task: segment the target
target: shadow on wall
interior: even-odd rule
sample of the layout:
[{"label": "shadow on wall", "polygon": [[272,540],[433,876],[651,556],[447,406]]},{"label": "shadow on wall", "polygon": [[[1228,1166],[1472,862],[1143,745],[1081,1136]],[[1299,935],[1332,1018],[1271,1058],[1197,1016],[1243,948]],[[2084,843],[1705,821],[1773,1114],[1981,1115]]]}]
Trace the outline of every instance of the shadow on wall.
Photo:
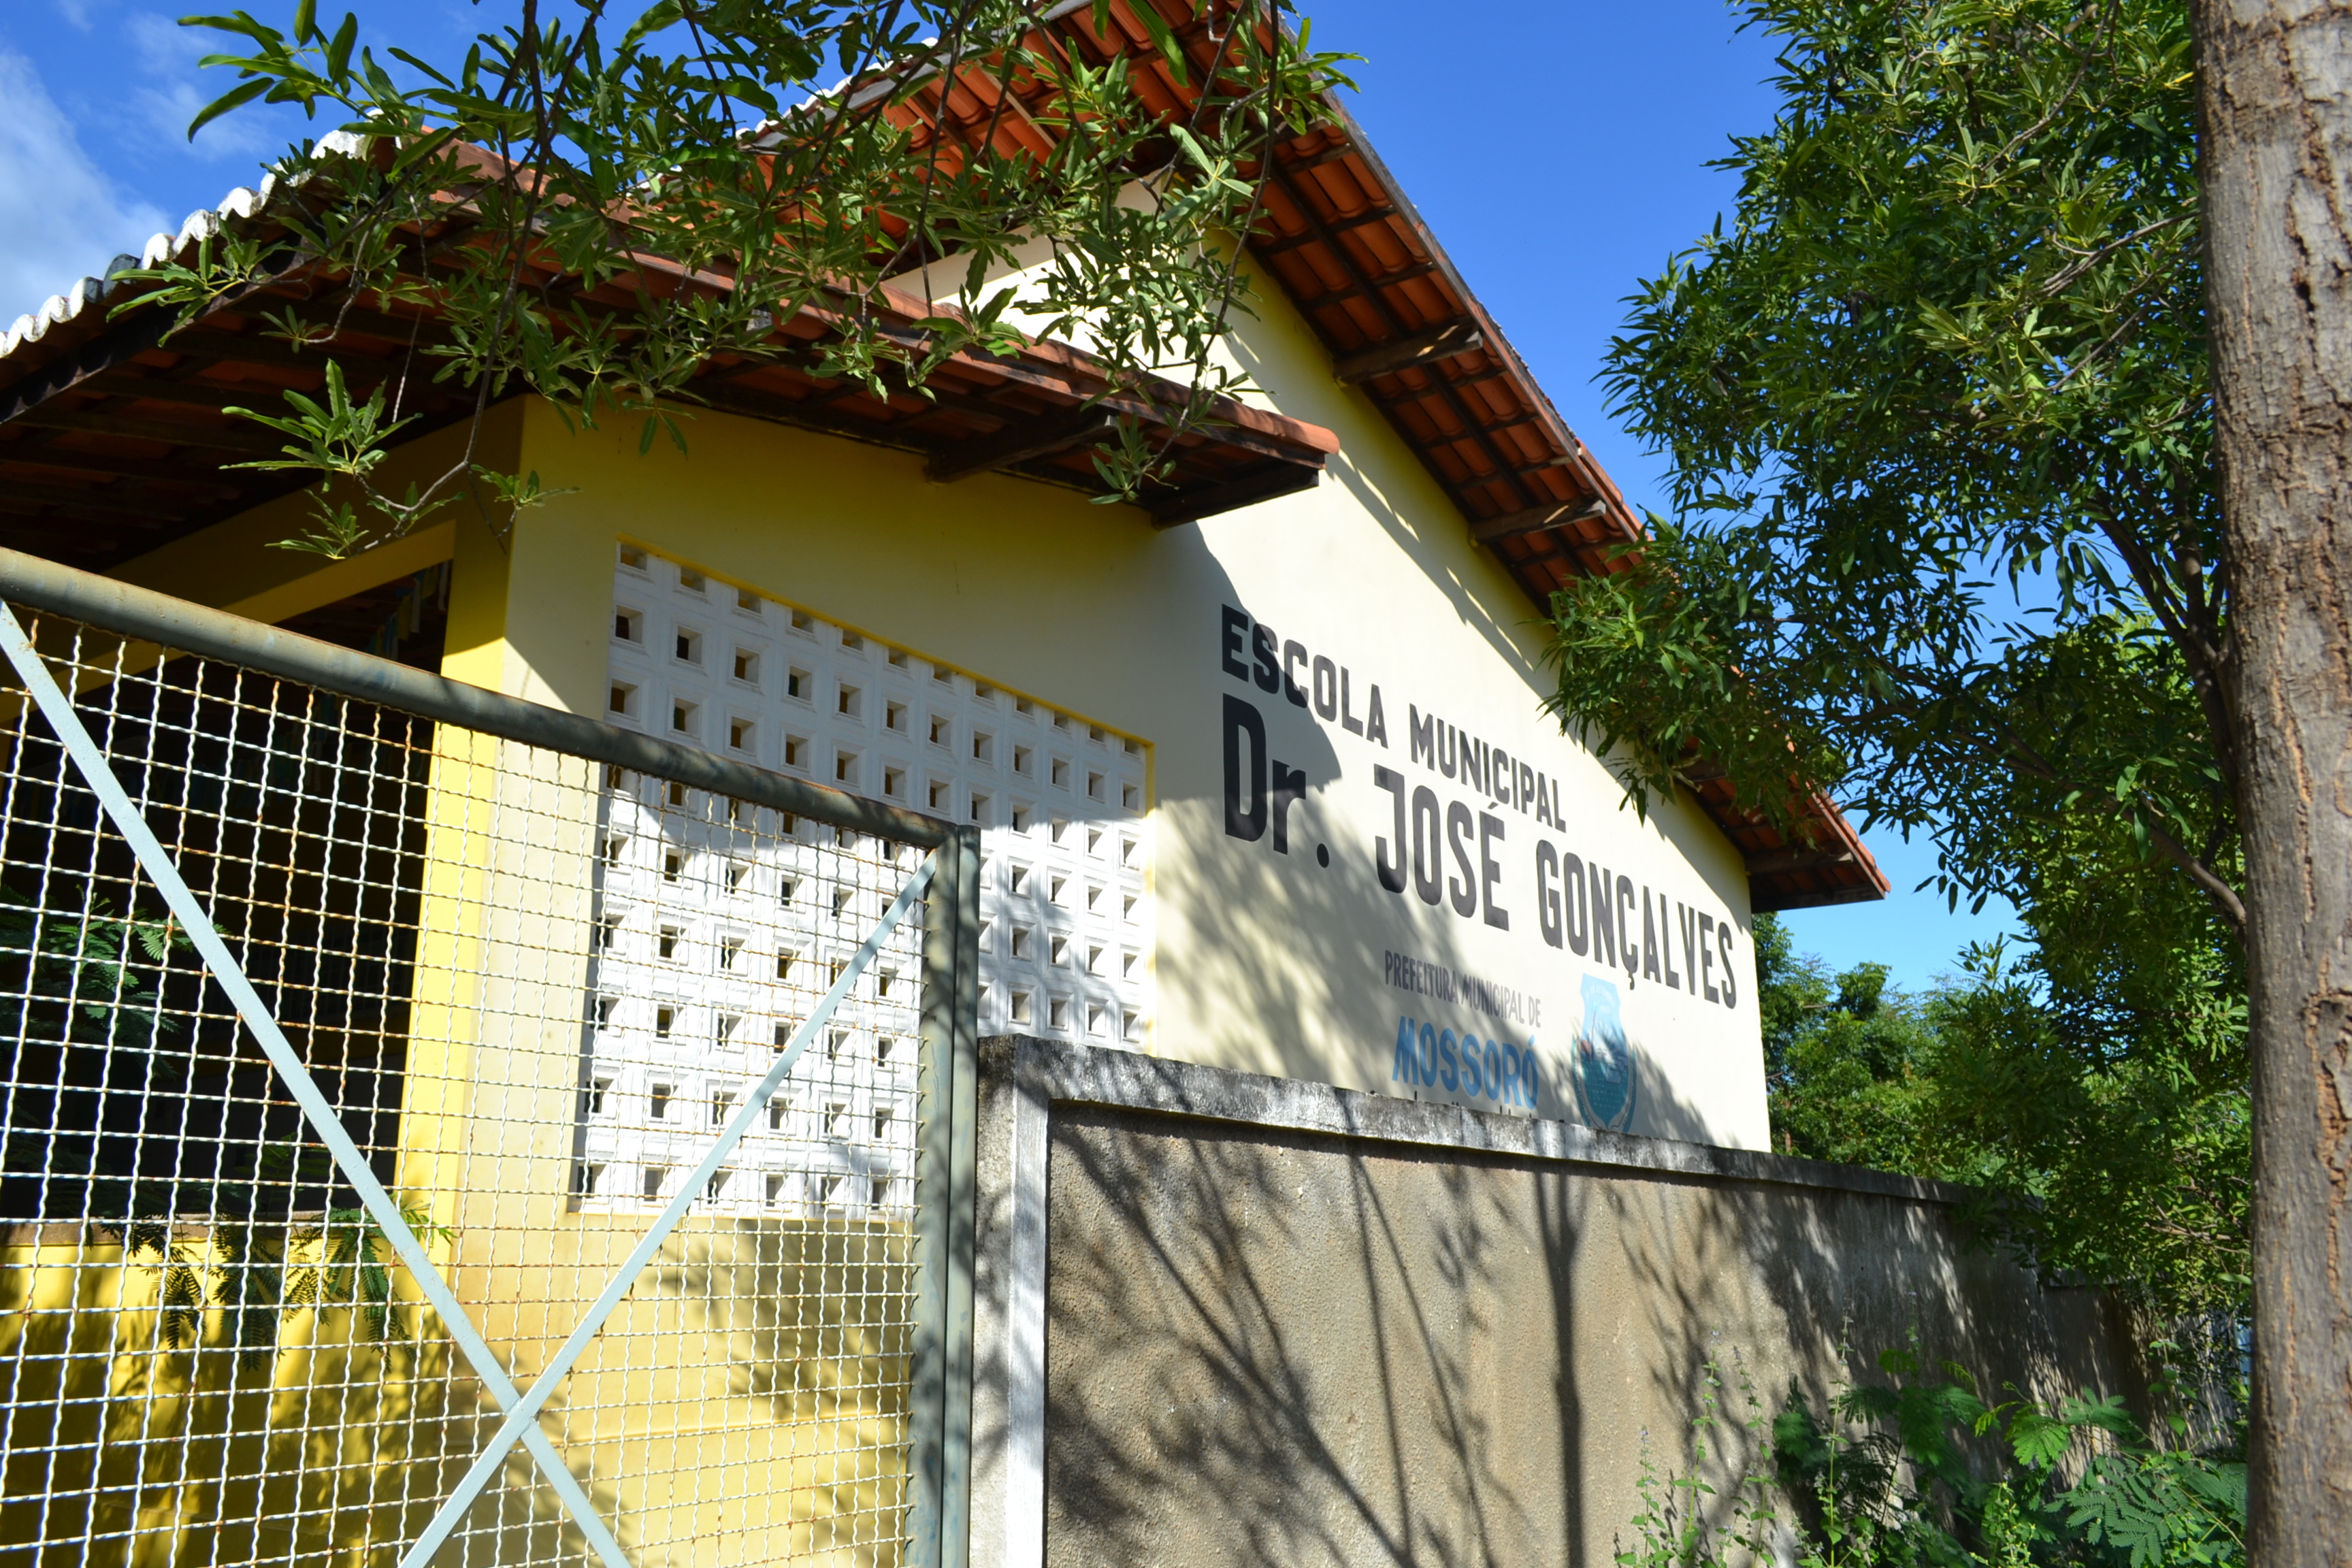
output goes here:
[{"label": "shadow on wall", "polygon": [[[635,1405],[645,1430],[610,1447],[597,1473],[630,1478],[615,1489],[631,1531],[625,1542],[646,1561],[707,1561],[713,1517],[732,1527],[726,1549],[783,1559],[890,1568],[903,1560],[909,1482],[905,1455],[913,1326],[902,1305],[914,1289],[914,1232],[904,1223],[845,1219],[812,1221],[704,1220],[678,1233],[606,1333],[610,1347],[574,1396],[592,1428],[601,1407]],[[675,1357],[675,1376],[656,1376],[647,1397],[644,1363]]]},{"label": "shadow on wall", "polygon": [[1612,1537],[1631,1516],[1645,1444],[1663,1467],[1684,1467],[1706,1361],[1738,1358],[1769,1406],[1794,1385],[1818,1400],[1839,1377],[1842,1339],[1864,1353],[1908,1342],[1969,1367],[1991,1387],[2138,1389],[2097,1296],[2043,1291],[1999,1258],[1967,1252],[1943,1208],[1873,1194],[1731,1183],[1241,1127],[1092,1106],[1055,1106],[1049,1165],[1048,1560],[1055,1563],[1609,1563]]},{"label": "shadow on wall", "polygon": [[[175,1331],[162,1274],[85,1237],[42,1239],[53,1227],[16,1226],[0,1246],[0,1352],[16,1370],[0,1424],[0,1561],[47,1567],[147,1568],[270,1562],[303,1568],[389,1560],[421,1531],[497,1424],[496,1411],[404,1281],[393,1332],[382,1339],[349,1308],[289,1310],[268,1352],[241,1356],[219,1307],[194,1314],[194,1332]],[[625,1548],[645,1562],[711,1563],[713,1552],[888,1568],[901,1561],[907,1490],[904,1443],[910,1328],[898,1306],[913,1270],[908,1227],[885,1222],[696,1221],[671,1239],[550,1406],[545,1419]],[[546,1563],[579,1558],[585,1545],[523,1450],[516,1447],[441,1561]],[[611,1262],[593,1249],[540,1270],[514,1299],[488,1306],[486,1331],[520,1373],[542,1366]],[[211,1227],[181,1226],[182,1253],[204,1268]]]},{"label": "shadow on wall", "polygon": [[[1678,1436],[1715,1327],[1747,1328],[1708,1300],[1736,1243],[1719,1228],[1558,1168],[1138,1119],[1062,1107],[1055,1110],[1049,1249],[1049,1555],[1056,1562],[1360,1563],[1608,1562],[1609,1521],[1629,1515],[1641,1426]],[[1389,1062],[1398,1016],[1429,1016],[1434,1005],[1383,984],[1384,945],[1475,973],[1447,920],[1405,922],[1363,845],[1328,826],[1313,791],[1339,778],[1342,763],[1319,728],[1238,683],[1265,714],[1272,754],[1307,774],[1309,794],[1291,813],[1287,855],[1224,834],[1223,799],[1162,798],[1175,841],[1210,847],[1160,887],[1162,933],[1179,932],[1182,984],[1198,995],[1249,998],[1248,1016],[1225,1013],[1214,1056],[1276,1076],[1328,1083],[1360,1081],[1358,1061]],[[1704,1138],[1702,1112],[1638,1056],[1643,1127]],[[1538,1114],[1579,1121],[1573,1082],[1548,1071]],[[1807,1342],[1806,1373],[1823,1382],[1838,1329],[1836,1310]],[[1637,1373],[1612,1363],[1598,1394],[1587,1393],[1597,1351],[1641,1343]],[[1334,1055],[1332,1020],[1385,1016],[1386,1038],[1340,1043]],[[1759,1310],[1776,1341],[1822,1310],[1802,1300]],[[1802,1295],[1820,1258],[1773,1263],[1768,1271]],[[1216,756],[1223,743],[1213,711],[1181,743]],[[1561,953],[1553,996],[1573,998],[1585,968]],[[1440,1022],[1528,1037],[1467,1010]],[[1596,1222],[1606,1237],[1593,1263],[1582,1256]]]}]

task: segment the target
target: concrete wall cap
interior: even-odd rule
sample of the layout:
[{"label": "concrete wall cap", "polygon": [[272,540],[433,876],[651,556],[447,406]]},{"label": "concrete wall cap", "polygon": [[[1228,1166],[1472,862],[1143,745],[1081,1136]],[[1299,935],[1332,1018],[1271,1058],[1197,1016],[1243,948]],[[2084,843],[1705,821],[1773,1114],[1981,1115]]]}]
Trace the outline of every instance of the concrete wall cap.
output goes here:
[{"label": "concrete wall cap", "polygon": [[1481,1152],[1698,1178],[1811,1188],[1941,1205],[1961,1203],[1970,1192],[1957,1184],[1785,1155],[1597,1131],[1569,1122],[1480,1111],[1447,1103],[1425,1102],[1027,1036],[996,1036],[979,1042],[983,1072],[1006,1070],[1019,1058],[1020,1078],[1039,1086],[1049,1103],[1088,1105],[1379,1142]]}]

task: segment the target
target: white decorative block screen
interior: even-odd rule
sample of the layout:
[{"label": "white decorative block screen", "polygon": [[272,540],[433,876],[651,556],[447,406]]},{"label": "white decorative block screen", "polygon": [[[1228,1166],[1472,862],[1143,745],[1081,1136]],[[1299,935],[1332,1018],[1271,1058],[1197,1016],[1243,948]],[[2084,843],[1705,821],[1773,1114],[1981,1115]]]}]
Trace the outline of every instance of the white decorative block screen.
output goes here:
[{"label": "white decorative block screen", "polygon": [[[1139,1048],[1150,1023],[1148,744],[919,655],[630,547],[616,567],[606,719],[668,739],[983,827],[981,1032],[1018,1032]],[[600,910],[601,972],[628,980],[603,989],[622,998],[596,1026],[592,1074],[599,1111],[588,1118],[583,1157],[601,1197],[645,1202],[650,1173],[669,1166],[661,1121],[707,1121],[713,1104],[759,1068],[775,1034],[794,1021],[760,1014],[752,1001],[799,965],[817,990],[875,911],[834,911],[793,900],[802,864],[835,845],[832,829],[761,821],[754,831],[666,837],[658,810],[632,785],[612,794],[613,858]],[[911,1042],[899,1037],[901,999],[882,990],[846,1008],[834,1039],[834,1087],[810,1104],[777,1108],[777,1172],[740,1169],[721,1203],[828,1205],[835,1195],[772,1176],[808,1170],[814,1145],[836,1151],[840,1190],[875,1203],[902,1171],[914,1071]]]}]

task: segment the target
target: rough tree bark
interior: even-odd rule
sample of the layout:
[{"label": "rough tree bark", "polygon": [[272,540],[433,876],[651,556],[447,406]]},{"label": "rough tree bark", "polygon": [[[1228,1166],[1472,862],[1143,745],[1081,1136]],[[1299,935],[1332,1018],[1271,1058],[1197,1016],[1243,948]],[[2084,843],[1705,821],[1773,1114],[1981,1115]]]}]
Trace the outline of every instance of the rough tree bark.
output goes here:
[{"label": "rough tree bark", "polygon": [[2352,1562],[2352,9],[2326,0],[2196,0],[2212,353],[2223,501],[2230,544],[2233,709],[2242,760],[2238,791],[2246,866],[2255,1160],[2252,1561],[2268,1568],[2333,1568]]}]

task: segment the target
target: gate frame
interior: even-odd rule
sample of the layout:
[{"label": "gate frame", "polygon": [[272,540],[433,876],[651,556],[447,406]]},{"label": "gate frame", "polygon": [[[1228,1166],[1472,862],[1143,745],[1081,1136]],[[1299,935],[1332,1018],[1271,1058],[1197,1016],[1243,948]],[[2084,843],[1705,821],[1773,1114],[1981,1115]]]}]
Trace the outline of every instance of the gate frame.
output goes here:
[{"label": "gate frame", "polygon": [[[918,1085],[916,1258],[908,1424],[908,1560],[912,1568],[967,1568],[970,1542],[981,852],[979,829],[869,799],[394,662],[1,547],[0,601],[59,616],[158,649],[208,658],[357,700],[536,748],[611,764],[933,852],[926,904]],[[229,969],[207,963],[233,992],[245,982],[226,949]],[[535,1450],[546,1443],[534,1416],[523,1438]]]}]

